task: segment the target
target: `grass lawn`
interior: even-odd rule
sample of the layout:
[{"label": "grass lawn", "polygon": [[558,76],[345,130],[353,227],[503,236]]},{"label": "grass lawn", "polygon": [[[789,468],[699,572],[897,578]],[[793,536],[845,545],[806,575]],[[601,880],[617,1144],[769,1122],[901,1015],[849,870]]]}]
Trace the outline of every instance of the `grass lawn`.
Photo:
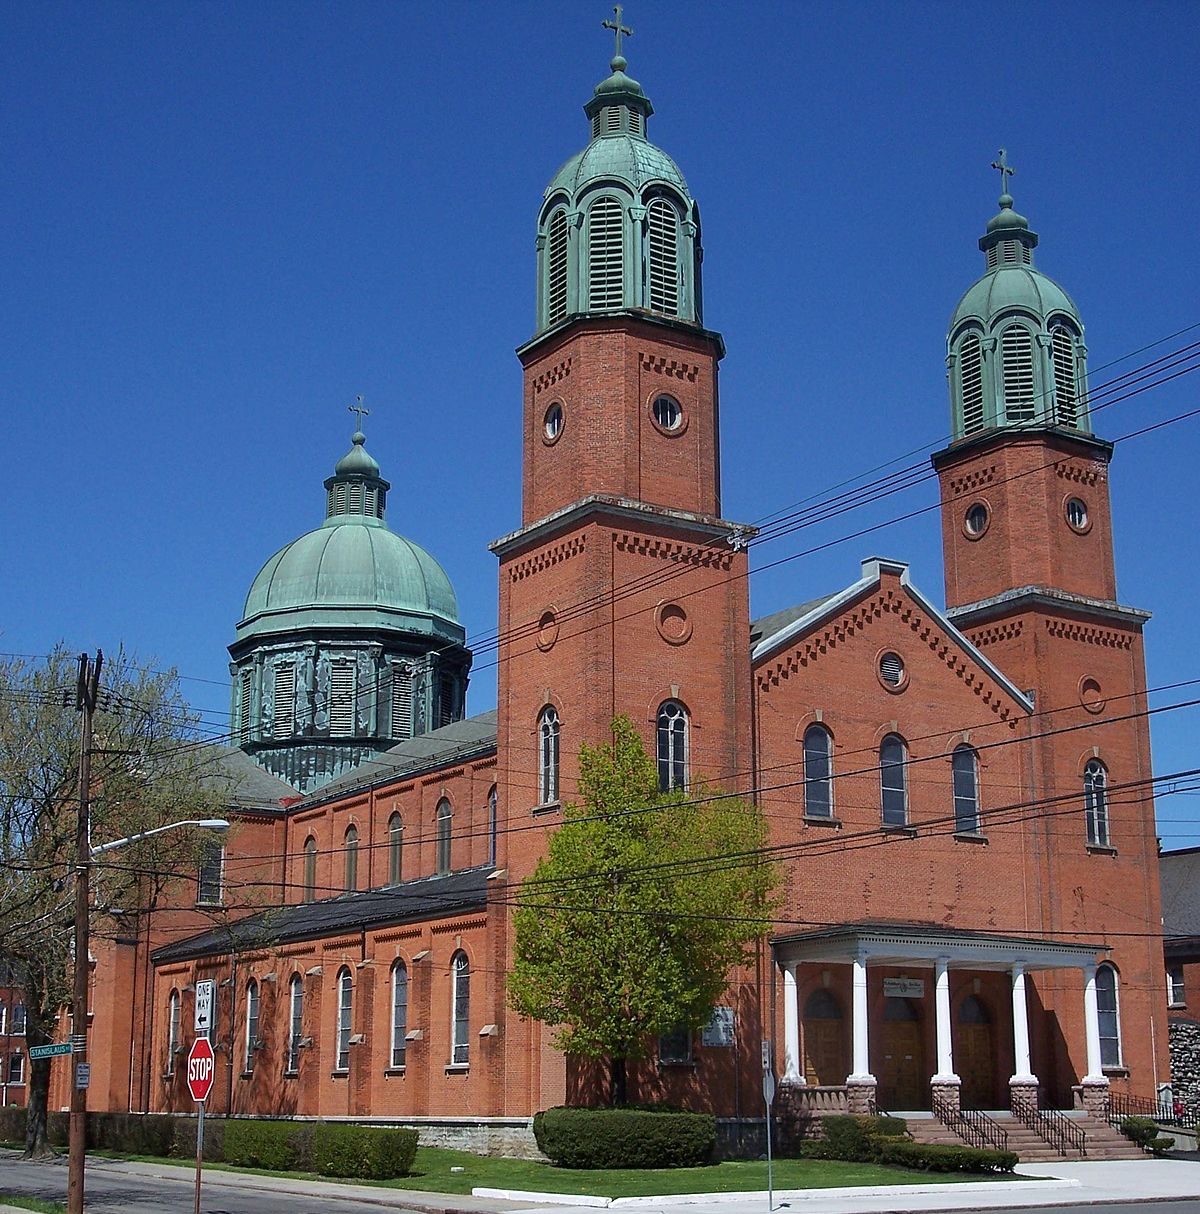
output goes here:
[{"label": "grass lawn", "polygon": [[38,1214],[66,1214],[67,1207],[60,1203],[18,1195],[0,1192],[0,1206],[12,1206],[22,1209],[34,1211]]},{"label": "grass lawn", "polygon": [[[766,1190],[767,1169],[765,1161],[728,1162],[697,1168],[580,1170],[566,1169],[532,1161],[483,1157],[456,1150],[420,1147],[410,1176],[389,1181],[359,1182],[394,1189],[466,1194],[476,1187],[498,1188],[611,1197]],[[949,1183],[983,1179],[1019,1180],[1010,1174],[982,1176],[927,1173],[877,1165],[831,1161],[780,1159],[773,1164],[775,1189],[809,1189],[884,1184]],[[93,1151],[111,1158],[194,1167],[194,1161]],[[205,1169],[266,1175],[282,1175],[261,1169],[237,1168],[222,1164],[205,1164]],[[330,1180],[310,1173],[282,1173],[299,1178]]]}]

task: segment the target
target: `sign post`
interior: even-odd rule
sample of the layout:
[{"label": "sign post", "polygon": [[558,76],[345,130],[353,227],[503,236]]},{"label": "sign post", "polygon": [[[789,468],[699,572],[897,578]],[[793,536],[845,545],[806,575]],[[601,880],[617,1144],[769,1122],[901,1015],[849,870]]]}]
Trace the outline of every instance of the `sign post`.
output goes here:
[{"label": "sign post", "polygon": [[772,1116],[771,1109],[775,1095],[775,1079],[772,1068],[771,1045],[769,1039],[761,1042],[763,1075],[763,1096],[766,1109],[766,1141],[768,1172],[768,1212],[773,1210]]},{"label": "sign post", "polygon": [[198,1105],[198,1118],[196,1143],[195,1214],[200,1214],[205,1103],[213,1085],[215,1072],[215,1058],[211,1044],[206,1036],[195,1038],[189,1052],[186,1073],[189,1092]]}]

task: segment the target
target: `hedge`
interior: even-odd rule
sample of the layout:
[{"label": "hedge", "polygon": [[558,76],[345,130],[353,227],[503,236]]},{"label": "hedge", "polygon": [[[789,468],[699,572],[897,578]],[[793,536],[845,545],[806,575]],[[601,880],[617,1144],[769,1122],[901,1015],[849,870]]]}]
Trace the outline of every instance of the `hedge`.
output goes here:
[{"label": "hedge", "polygon": [[[259,1168],[275,1171],[311,1170],[311,1149],[312,1127],[306,1124],[287,1121],[259,1121],[234,1119],[225,1123],[222,1147],[223,1161],[231,1165]],[[206,1147],[209,1127],[206,1123]]]},{"label": "hedge", "polygon": [[630,1108],[582,1108],[556,1107],[535,1114],[533,1128],[538,1147],[558,1166],[577,1168],[650,1168],[698,1166],[712,1162],[716,1145],[715,1117],[706,1114]]},{"label": "hedge", "polygon": [[879,1139],[904,1138],[907,1134],[907,1123],[901,1118],[883,1115],[871,1117],[844,1115],[832,1115],[821,1118],[823,1139],[812,1143],[805,1152],[818,1157],[855,1162],[870,1162],[876,1159]]},{"label": "hedge", "polygon": [[1158,1156],[1172,1149],[1175,1144],[1175,1137],[1160,1135],[1160,1127],[1151,1117],[1129,1116],[1121,1119],[1119,1126],[1122,1132],[1136,1144]]},{"label": "hedge", "polygon": [[805,1144],[804,1153],[807,1157],[877,1163],[923,1171],[976,1173],[1013,1170],[1019,1157],[1013,1152],[974,1148],[966,1146],[915,1143],[908,1135],[906,1122],[901,1118],[885,1116],[874,1117],[828,1116],[821,1119],[825,1139]]},{"label": "hedge", "polygon": [[366,1127],[347,1124],[319,1124],[312,1128],[312,1163],[316,1171],[325,1176],[381,1180],[408,1175],[415,1157],[418,1136],[416,1130]]}]

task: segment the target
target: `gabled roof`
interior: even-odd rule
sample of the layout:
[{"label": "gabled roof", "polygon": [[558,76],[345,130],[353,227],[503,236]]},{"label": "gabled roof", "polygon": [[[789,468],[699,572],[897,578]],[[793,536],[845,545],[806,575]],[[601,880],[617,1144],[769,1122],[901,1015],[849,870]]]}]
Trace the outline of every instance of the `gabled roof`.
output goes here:
[{"label": "gabled roof", "polygon": [[1200,848],[1189,848],[1163,853],[1159,856],[1161,891],[1162,923],[1165,946],[1170,950],[1173,938],[1200,938]]},{"label": "gabled roof", "polygon": [[239,748],[227,746],[216,747],[218,772],[215,779],[229,782],[228,797],[231,807],[273,811],[282,813],[284,802],[289,802],[299,796],[296,789],[260,766]]},{"label": "gabled roof", "polygon": [[160,948],[153,953],[152,960],[157,964],[217,954],[245,951],[413,921],[436,919],[485,907],[487,898],[487,878],[494,868],[491,864],[436,877],[424,878],[377,890],[358,892],[307,903],[273,907]]},{"label": "gabled roof", "polygon": [[802,604],[781,610],[752,621],[750,629],[750,640],[752,652],[761,641],[777,634],[798,620],[803,618],[836,596],[832,595],[825,595]]},{"label": "gabled roof", "polygon": [[[909,577],[909,568],[906,563],[882,558],[869,558],[862,562],[862,578],[841,591],[788,611],[777,612],[756,622],[762,633],[760,640],[752,640],[752,663],[757,664],[832,618],[879,585],[884,571],[897,574],[902,585],[914,601],[974,663],[984,670],[1028,712],[1035,710],[1032,700],[1021,690],[957,628],[949,618],[918,590]],[[767,626],[774,620],[779,620],[779,626],[770,631]]]}]

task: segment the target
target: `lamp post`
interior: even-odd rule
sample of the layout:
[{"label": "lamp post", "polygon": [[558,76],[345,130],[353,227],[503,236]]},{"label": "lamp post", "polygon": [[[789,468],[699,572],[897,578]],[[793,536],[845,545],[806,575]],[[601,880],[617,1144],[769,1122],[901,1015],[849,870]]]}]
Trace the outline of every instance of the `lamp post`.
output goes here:
[{"label": "lamp post", "polygon": [[81,654],[76,706],[82,717],[76,850],[76,889],[74,932],[75,959],[72,1004],[72,1040],[69,1130],[68,1214],[83,1214],[86,1140],[86,1086],[81,1085],[79,1066],[88,1064],[89,909],[89,873],[92,859],[100,854],[171,830],[190,826],[224,832],[230,825],[225,819],[188,819],[154,828],[94,847],[90,845],[89,809],[92,724],[98,696],[102,655],[98,652],[94,664]]}]

